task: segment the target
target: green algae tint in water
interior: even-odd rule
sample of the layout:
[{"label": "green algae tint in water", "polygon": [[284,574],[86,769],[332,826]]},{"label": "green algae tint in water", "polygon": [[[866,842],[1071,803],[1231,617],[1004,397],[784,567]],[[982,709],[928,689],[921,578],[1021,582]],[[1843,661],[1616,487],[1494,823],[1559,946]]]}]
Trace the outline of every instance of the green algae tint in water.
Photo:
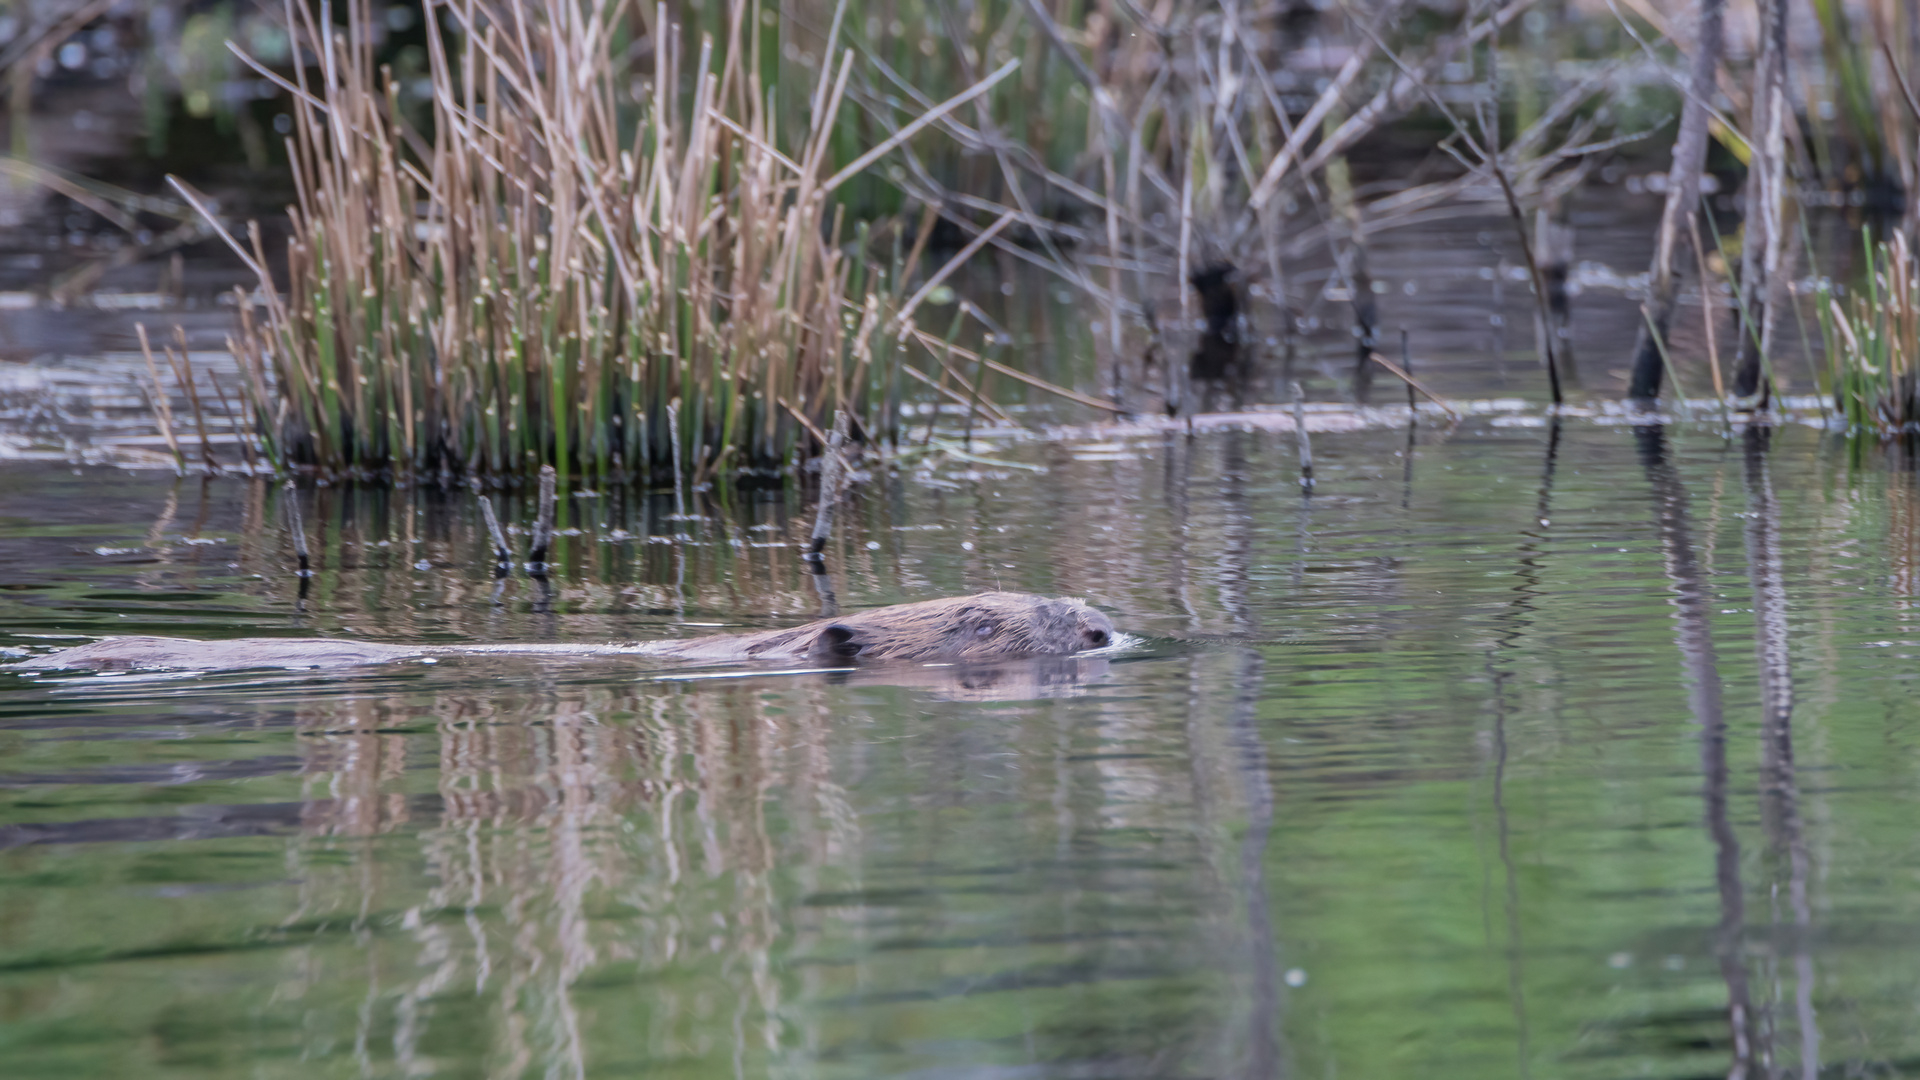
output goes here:
[{"label": "green algae tint in water", "polygon": [[[1288,442],[1246,433],[993,449],[1045,473],[971,463],[868,485],[847,512],[830,561],[849,608],[997,587],[1086,596],[1146,642],[1116,657],[1046,664],[690,679],[622,663],[465,660],[337,674],[0,678],[0,1061],[8,1078],[98,1076],[1207,1077],[1901,1075],[1920,1069],[1920,707],[1920,499],[1913,474],[1791,428],[1766,443],[1712,432],[1473,425],[1419,435],[1411,461],[1392,432],[1320,439],[1317,496],[1299,496]],[[277,499],[249,483],[0,471],[0,643],[27,650],[107,632],[356,634],[389,641],[606,640],[795,622],[820,603],[795,551],[797,508],[747,500],[674,521],[670,501],[572,498],[555,597],[514,579],[496,606],[471,500],[319,491],[305,503],[320,573],[297,611]]]}]

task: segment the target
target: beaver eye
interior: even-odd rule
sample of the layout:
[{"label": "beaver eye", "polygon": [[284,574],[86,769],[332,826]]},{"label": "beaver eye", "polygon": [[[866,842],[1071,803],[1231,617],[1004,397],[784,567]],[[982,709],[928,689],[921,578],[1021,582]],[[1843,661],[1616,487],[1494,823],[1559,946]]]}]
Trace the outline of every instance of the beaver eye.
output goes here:
[{"label": "beaver eye", "polygon": [[984,638],[992,636],[996,632],[996,627],[990,623],[985,623],[977,625],[974,632],[977,637]]},{"label": "beaver eye", "polygon": [[1106,647],[1110,641],[1110,635],[1103,630],[1094,629],[1086,632],[1085,636],[1091,647],[1096,648]]}]

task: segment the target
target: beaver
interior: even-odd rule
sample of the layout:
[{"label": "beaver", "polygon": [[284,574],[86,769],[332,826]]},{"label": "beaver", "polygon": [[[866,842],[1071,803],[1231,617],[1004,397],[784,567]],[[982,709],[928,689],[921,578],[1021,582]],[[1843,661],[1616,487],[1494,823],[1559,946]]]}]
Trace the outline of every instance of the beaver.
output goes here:
[{"label": "beaver", "polygon": [[261,638],[209,641],[162,637],[114,637],[50,653],[15,665],[15,669],[172,670],[236,670],[253,668],[328,669],[445,656],[512,654],[564,656],[635,656],[701,662],[771,661],[840,664],[858,661],[970,662],[1069,654],[1106,647],[1113,641],[1114,627],[1105,615],[1075,598],[1052,599],[1025,593],[991,592],[886,607],[786,629],[623,645],[519,644],[495,645],[411,646],[331,639]]}]

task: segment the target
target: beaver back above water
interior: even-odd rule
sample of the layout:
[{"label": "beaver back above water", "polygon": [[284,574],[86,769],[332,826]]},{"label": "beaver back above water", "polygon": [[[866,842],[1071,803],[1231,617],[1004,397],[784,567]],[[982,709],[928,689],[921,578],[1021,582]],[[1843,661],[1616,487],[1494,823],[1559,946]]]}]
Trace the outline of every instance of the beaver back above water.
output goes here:
[{"label": "beaver back above water", "polygon": [[992,592],[982,594],[891,606],[783,630],[744,635],[720,635],[650,646],[652,653],[693,660],[808,659],[819,661],[886,660],[963,662],[1046,655],[1063,655],[1108,646],[1115,630],[1106,616],[1075,598],[1050,599],[1026,593]]},{"label": "beaver back above water", "polygon": [[842,664],[854,661],[966,662],[1067,654],[1105,647],[1113,641],[1113,626],[1105,615],[1076,599],[1051,599],[1024,593],[994,592],[885,607],[781,630],[626,645],[529,644],[525,645],[406,646],[331,639],[261,638],[207,641],[160,637],[112,637],[27,660],[16,669],[174,670],[236,670],[250,668],[338,668],[426,657],[490,654],[656,657],[700,662],[801,661]]},{"label": "beaver back above water", "polygon": [[106,671],[169,670],[208,671],[271,668],[304,669],[332,669],[401,661],[443,651],[432,647],[410,647],[339,639],[255,638],[208,641],[156,636],[130,636],[109,638],[41,655],[11,666],[15,670],[83,670]]}]

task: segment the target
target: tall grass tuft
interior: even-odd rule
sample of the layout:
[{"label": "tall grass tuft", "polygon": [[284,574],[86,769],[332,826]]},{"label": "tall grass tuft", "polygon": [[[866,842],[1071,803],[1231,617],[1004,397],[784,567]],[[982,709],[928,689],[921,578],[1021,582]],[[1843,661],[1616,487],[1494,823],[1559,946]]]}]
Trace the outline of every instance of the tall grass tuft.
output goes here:
[{"label": "tall grass tuft", "polygon": [[1920,366],[1920,272],[1904,233],[1896,232],[1889,241],[1874,242],[1869,235],[1864,242],[1866,263],[1863,283],[1843,300],[1830,285],[1823,284],[1817,295],[1826,364],[1824,392],[1832,395],[1834,406],[1851,432],[1884,435],[1920,433],[1920,384],[1915,375]]},{"label": "tall grass tuft", "polygon": [[871,439],[897,422],[888,274],[842,246],[831,193],[887,148],[882,146],[835,170],[831,149],[853,57],[826,64],[810,96],[806,131],[776,132],[775,89],[762,84],[757,6],[731,0],[724,38],[685,48],[665,6],[650,11],[628,0],[536,0],[514,5],[462,0],[429,4],[430,127],[409,123],[390,75],[375,71],[372,5],[348,0],[343,25],[333,25],[330,7],[288,2],[285,17],[308,63],[282,82],[295,99],[290,151],[297,187],[283,292],[276,291],[257,234],[245,249],[264,288],[244,308],[236,349],[248,374],[253,408],[275,464],[341,475],[506,477],[552,462],[563,474],[643,477],[681,460],[692,475],[783,465],[820,442],[836,410],[846,409]]}]

